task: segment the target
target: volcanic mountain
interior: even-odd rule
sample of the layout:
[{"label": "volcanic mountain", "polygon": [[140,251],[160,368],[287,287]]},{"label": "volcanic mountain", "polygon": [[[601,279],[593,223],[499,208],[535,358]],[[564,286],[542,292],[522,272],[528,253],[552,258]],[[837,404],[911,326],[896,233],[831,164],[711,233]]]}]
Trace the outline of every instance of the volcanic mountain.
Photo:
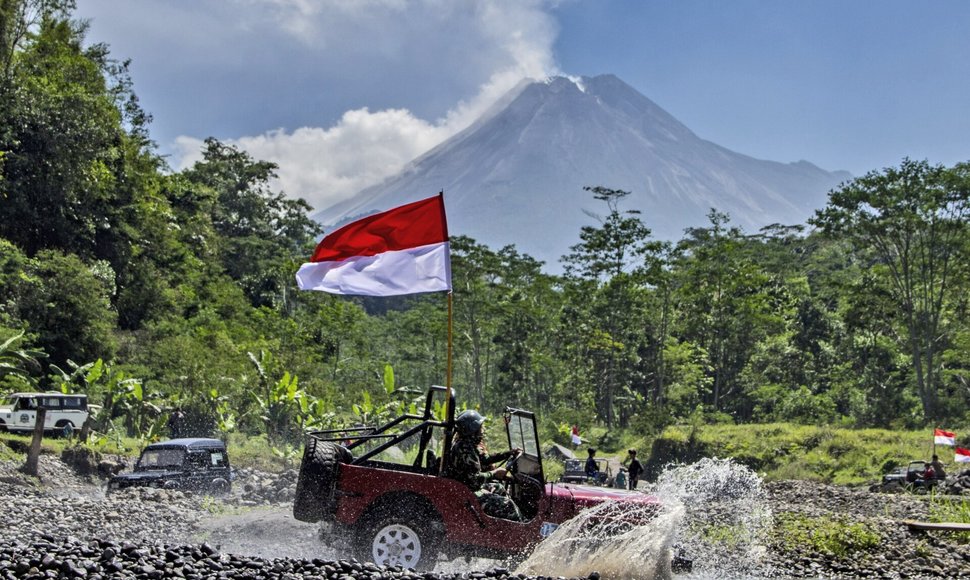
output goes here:
[{"label": "volcanic mountain", "polygon": [[327,228],[444,191],[450,235],[466,235],[495,249],[509,244],[559,270],[558,260],[578,239],[581,226],[598,224],[589,214],[607,214],[607,207],[582,188],[597,185],[631,192],[619,209],[641,211],[641,218],[657,239],[679,241],[685,228],[709,226],[706,216],[712,208],[730,215],[731,222],[751,233],[771,223],[800,224],[825,204],[829,190],[852,176],[845,172],[828,172],[806,161],[783,163],[752,158],[702,139],[645,96],[611,74],[575,79],[556,77],[541,81],[523,81],[472,125],[415,160],[396,175],[314,215]]}]

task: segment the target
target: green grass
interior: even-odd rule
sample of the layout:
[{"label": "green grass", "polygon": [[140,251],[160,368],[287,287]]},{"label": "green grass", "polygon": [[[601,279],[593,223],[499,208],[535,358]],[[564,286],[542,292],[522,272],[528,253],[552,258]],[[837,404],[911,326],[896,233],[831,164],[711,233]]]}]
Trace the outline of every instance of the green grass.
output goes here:
[{"label": "green grass", "polygon": [[876,547],[881,539],[877,533],[870,531],[863,523],[854,523],[844,519],[835,517],[809,517],[801,514],[781,513],[776,519],[774,532],[783,546],[790,551],[808,550],[812,552],[825,554],[840,558],[844,558],[855,553]]},{"label": "green grass", "polygon": [[291,468],[298,468],[303,452],[302,444],[282,449],[278,448],[274,451],[267,441],[265,435],[251,436],[240,433],[232,433],[227,444],[227,448],[230,460],[234,466],[254,468],[263,471],[278,471]]},{"label": "green grass", "polygon": [[564,463],[561,461],[555,461],[547,459],[543,459],[543,474],[546,481],[559,481],[564,472]]},{"label": "green grass", "polygon": [[[970,524],[970,499],[932,494],[929,507],[929,521],[934,522],[959,523]],[[956,540],[964,544],[970,543],[970,532],[945,532]]]},{"label": "green grass", "polygon": [[655,460],[661,464],[672,461],[692,461],[702,457],[732,458],[764,475],[768,480],[791,479],[811,480],[837,484],[858,485],[878,480],[893,467],[906,464],[913,459],[928,459],[932,448],[931,430],[911,431],[895,431],[875,429],[849,429],[837,427],[784,424],[757,424],[753,425],[713,425],[696,428],[677,426],[667,428],[654,444]]},{"label": "green grass", "polygon": [[731,549],[751,543],[751,530],[742,525],[705,524],[699,529],[692,530],[695,534],[709,544],[726,548]]}]

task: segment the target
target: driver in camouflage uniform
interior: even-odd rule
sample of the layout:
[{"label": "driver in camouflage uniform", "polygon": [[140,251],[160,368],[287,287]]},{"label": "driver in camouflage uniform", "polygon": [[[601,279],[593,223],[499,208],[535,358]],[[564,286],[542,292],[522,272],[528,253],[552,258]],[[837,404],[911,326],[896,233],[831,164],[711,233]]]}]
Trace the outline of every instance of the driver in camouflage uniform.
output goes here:
[{"label": "driver in camouflage uniform", "polygon": [[486,514],[495,517],[517,521],[522,521],[521,512],[509,495],[504,485],[499,481],[507,476],[507,470],[503,467],[488,469],[495,464],[510,459],[518,450],[512,450],[488,456],[484,443],[482,428],[485,418],[474,410],[465,410],[456,419],[457,437],[451,448],[447,475],[467,485],[474,492]]}]

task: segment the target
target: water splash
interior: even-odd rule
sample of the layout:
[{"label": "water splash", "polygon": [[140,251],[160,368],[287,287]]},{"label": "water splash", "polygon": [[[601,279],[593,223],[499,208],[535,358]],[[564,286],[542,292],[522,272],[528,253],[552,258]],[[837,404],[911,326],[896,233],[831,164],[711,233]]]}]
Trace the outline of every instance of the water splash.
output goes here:
[{"label": "water splash", "polygon": [[[682,506],[670,504],[660,506],[623,504],[616,502],[607,502],[587,510],[561,525],[535,549],[533,553],[515,571],[529,575],[576,577],[586,577],[593,572],[598,572],[601,578],[643,579],[647,580],[671,578],[671,542],[673,538],[671,531],[677,528],[683,514]],[[649,522],[635,525],[632,521]]]},{"label": "water splash", "polygon": [[[659,505],[634,505],[609,502],[585,511],[562,525],[539,545],[515,571],[530,575],[584,577],[595,571],[604,579],[631,579],[654,580],[677,578],[705,579],[770,577],[759,565],[765,551],[763,543],[772,521],[761,479],[752,471],[729,460],[705,459],[690,465],[670,466],[648,492],[659,499]],[[692,562],[691,572],[675,572],[671,566],[672,556]]]},{"label": "water splash", "polygon": [[766,553],[766,538],[773,524],[773,517],[761,478],[755,472],[728,459],[705,458],[693,464],[669,466],[659,478],[652,491],[663,501],[675,500],[684,506],[685,513],[682,524],[675,529],[673,541],[677,555],[690,561],[693,565],[691,573],[677,576],[696,579],[715,578],[744,578],[773,577],[772,573],[764,568],[762,562]]}]

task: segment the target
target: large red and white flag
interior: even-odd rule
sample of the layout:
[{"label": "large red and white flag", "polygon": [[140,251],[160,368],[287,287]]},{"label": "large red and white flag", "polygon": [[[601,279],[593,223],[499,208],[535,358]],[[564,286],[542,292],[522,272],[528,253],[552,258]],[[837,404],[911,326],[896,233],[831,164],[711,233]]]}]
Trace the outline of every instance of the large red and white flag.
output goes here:
[{"label": "large red and white flag", "polygon": [[316,290],[345,295],[387,296],[451,290],[450,252],[443,197],[440,195],[369,216],[341,227],[323,238],[316,248],[309,262],[302,265],[296,275],[299,288],[303,290]]},{"label": "large red and white flag", "polygon": [[946,431],[939,429],[935,429],[934,434],[934,444],[938,445],[942,445],[955,446],[955,433]]},{"label": "large red and white flag", "polygon": [[955,447],[955,462],[963,462],[970,463],[970,450],[959,447]]}]

